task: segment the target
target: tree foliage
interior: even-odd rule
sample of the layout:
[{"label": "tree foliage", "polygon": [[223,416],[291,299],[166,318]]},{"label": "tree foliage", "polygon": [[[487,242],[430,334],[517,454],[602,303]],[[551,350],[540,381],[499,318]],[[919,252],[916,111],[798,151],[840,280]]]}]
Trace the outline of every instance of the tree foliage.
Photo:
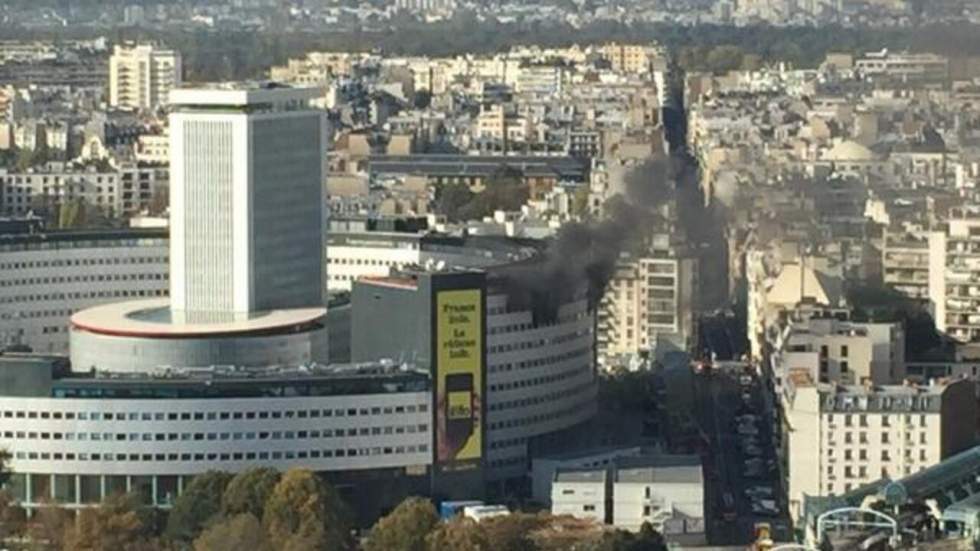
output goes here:
[{"label": "tree foliage", "polygon": [[232,477],[228,473],[217,471],[209,471],[195,477],[179,496],[175,500],[169,516],[165,534],[168,539],[177,542],[190,543],[196,538],[207,524],[216,515],[220,513],[224,491]]},{"label": "tree foliage", "polygon": [[646,522],[641,526],[640,531],[636,534],[623,530],[616,530],[607,532],[591,551],[666,551],[667,547],[662,536],[654,530],[650,524]]},{"label": "tree foliage", "polygon": [[439,517],[433,505],[429,500],[422,498],[409,498],[404,501],[390,513],[378,521],[372,529],[364,547],[364,551],[426,551],[425,540],[427,535],[438,525]]},{"label": "tree foliage", "polygon": [[228,483],[221,500],[221,512],[226,518],[247,513],[260,520],[263,516],[266,502],[280,479],[280,475],[277,470],[266,467],[260,467],[246,470],[239,473]]},{"label": "tree foliage", "polygon": [[460,517],[439,525],[426,539],[428,551],[488,551],[491,547],[491,543],[482,527],[470,518]]},{"label": "tree foliage", "polygon": [[28,526],[27,534],[30,540],[45,543],[50,549],[64,549],[65,536],[71,517],[70,513],[62,508],[52,505],[44,505],[35,510]]},{"label": "tree foliage", "polygon": [[122,494],[108,497],[100,506],[81,509],[72,521],[68,521],[65,531],[64,542],[65,548],[80,551],[142,551],[160,547],[154,536],[154,527],[150,510],[139,503],[139,497],[133,494]]},{"label": "tree foliage", "polygon": [[533,534],[544,526],[547,522],[547,517],[523,513],[515,513],[509,515],[494,517],[481,521],[481,527],[488,540],[492,542],[495,551],[538,551],[538,547],[533,540]]},{"label": "tree foliage", "polygon": [[530,190],[519,172],[504,167],[484,180],[483,191],[473,192],[468,185],[461,183],[443,184],[436,189],[436,213],[442,214],[455,221],[478,220],[491,215],[497,210],[510,211],[519,211],[529,198]]},{"label": "tree foliage", "polygon": [[272,551],[273,547],[270,544],[260,520],[251,513],[246,512],[225,518],[207,528],[194,542],[194,551],[238,551],[247,549],[251,551]]},{"label": "tree foliage", "polygon": [[13,497],[7,491],[0,491],[0,546],[5,545],[8,539],[22,537],[25,531],[27,523],[26,511],[16,503]]},{"label": "tree foliage", "polygon": [[307,550],[340,551],[348,548],[352,524],[348,510],[333,487],[329,485],[308,469],[293,469],[285,473],[272,492],[265,507],[263,522],[270,540],[283,550]]}]

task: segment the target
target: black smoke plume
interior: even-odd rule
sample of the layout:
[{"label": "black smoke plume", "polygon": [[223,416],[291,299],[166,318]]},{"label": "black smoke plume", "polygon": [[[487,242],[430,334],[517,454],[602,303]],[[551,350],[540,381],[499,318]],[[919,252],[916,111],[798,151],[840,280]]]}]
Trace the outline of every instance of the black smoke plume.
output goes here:
[{"label": "black smoke plume", "polygon": [[556,320],[559,306],[570,301],[583,290],[587,292],[589,308],[597,306],[614,274],[618,260],[623,252],[642,245],[648,236],[664,223],[664,218],[660,209],[674,198],[673,178],[676,172],[669,159],[657,159],[640,164],[624,178],[625,193],[615,195],[605,203],[603,219],[580,223],[570,223],[563,226],[541,255],[529,262],[508,267],[499,272],[498,282],[508,295],[510,310],[532,310],[535,324],[550,323]]}]

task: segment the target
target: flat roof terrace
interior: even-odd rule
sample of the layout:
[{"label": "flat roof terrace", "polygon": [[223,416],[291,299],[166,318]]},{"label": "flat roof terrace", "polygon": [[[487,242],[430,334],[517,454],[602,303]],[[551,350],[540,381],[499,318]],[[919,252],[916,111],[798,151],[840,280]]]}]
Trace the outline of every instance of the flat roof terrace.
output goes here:
[{"label": "flat roof terrace", "polygon": [[78,312],[70,318],[73,329],[112,336],[159,338],[183,338],[262,335],[297,332],[306,330],[320,323],[326,314],[326,308],[318,307],[277,310],[253,313],[246,317],[195,321],[184,321],[173,317],[169,307],[169,299],[154,298],[114,303],[94,307]]}]

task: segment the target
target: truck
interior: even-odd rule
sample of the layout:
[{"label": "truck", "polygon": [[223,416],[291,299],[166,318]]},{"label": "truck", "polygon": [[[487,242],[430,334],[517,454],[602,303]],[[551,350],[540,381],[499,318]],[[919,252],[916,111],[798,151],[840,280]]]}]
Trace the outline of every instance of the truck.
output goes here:
[{"label": "truck", "polygon": [[490,518],[498,516],[505,516],[510,514],[509,510],[506,506],[500,505],[468,505],[463,508],[463,515],[468,518],[478,521],[478,522],[486,518]]},{"label": "truck", "polygon": [[467,507],[481,506],[484,505],[484,501],[474,500],[460,500],[458,501],[444,501],[440,503],[439,511],[440,517],[443,521],[447,521],[459,514]]}]

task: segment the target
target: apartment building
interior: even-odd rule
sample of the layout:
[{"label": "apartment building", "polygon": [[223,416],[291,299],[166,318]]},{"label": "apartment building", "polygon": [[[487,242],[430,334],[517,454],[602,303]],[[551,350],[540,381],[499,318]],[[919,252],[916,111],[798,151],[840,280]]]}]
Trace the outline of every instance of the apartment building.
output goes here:
[{"label": "apartment building", "polygon": [[882,256],[882,272],[884,284],[912,299],[925,302],[929,297],[929,238],[927,232],[897,228],[898,229],[886,229],[883,239]]},{"label": "apartment building", "polygon": [[600,363],[606,367],[628,363],[631,358],[646,354],[659,358],[668,352],[690,350],[695,337],[694,320],[695,294],[698,287],[698,262],[681,244],[671,243],[669,234],[660,234],[655,236],[649,249],[640,256],[625,258],[620,261],[600,305],[598,342]]},{"label": "apartment building", "polygon": [[99,208],[103,214],[109,217],[136,213],[150,207],[155,194],[162,193],[166,190],[169,182],[169,169],[162,167],[142,167],[130,165],[108,170],[98,170],[94,168],[78,169],[54,163],[43,171],[18,173],[10,172],[0,169],[0,210],[6,215],[23,215],[40,207],[60,204],[79,199],[89,206]]},{"label": "apartment building", "polygon": [[962,342],[980,341],[980,208],[970,207],[955,212],[942,231],[931,232],[929,236],[929,296],[937,329]]},{"label": "apartment building", "polygon": [[609,61],[613,71],[636,74],[652,72],[656,69],[664,69],[666,65],[666,57],[661,49],[657,47],[634,44],[627,44],[612,43],[601,46],[600,53]]},{"label": "apartment building", "polygon": [[943,81],[949,79],[949,61],[944,57],[933,54],[913,54],[906,52],[895,53],[884,50],[878,52],[870,52],[855,61],[855,68],[864,75],[889,77],[907,81]]},{"label": "apartment building", "polygon": [[805,371],[790,374],[781,396],[784,419],[784,436],[790,510],[794,518],[800,518],[804,496],[822,496],[839,495],[865,484],[884,478],[895,479],[920,471],[972,446],[975,440],[973,419],[976,415],[975,382],[964,379],[940,381],[923,386],[909,384],[885,386],[816,383]]},{"label": "apartment building", "polygon": [[821,383],[862,384],[869,382],[873,384],[891,384],[901,382],[905,377],[905,333],[900,323],[861,323],[839,320],[835,318],[810,318],[794,321],[790,327],[782,353],[777,356],[777,375],[784,376],[791,369],[806,369],[812,379]]},{"label": "apartment building", "polygon": [[137,110],[153,109],[167,103],[170,90],[177,88],[182,84],[182,60],[179,52],[147,44],[138,45],[117,45],[110,59],[109,75],[110,85],[110,105],[117,108]]}]

